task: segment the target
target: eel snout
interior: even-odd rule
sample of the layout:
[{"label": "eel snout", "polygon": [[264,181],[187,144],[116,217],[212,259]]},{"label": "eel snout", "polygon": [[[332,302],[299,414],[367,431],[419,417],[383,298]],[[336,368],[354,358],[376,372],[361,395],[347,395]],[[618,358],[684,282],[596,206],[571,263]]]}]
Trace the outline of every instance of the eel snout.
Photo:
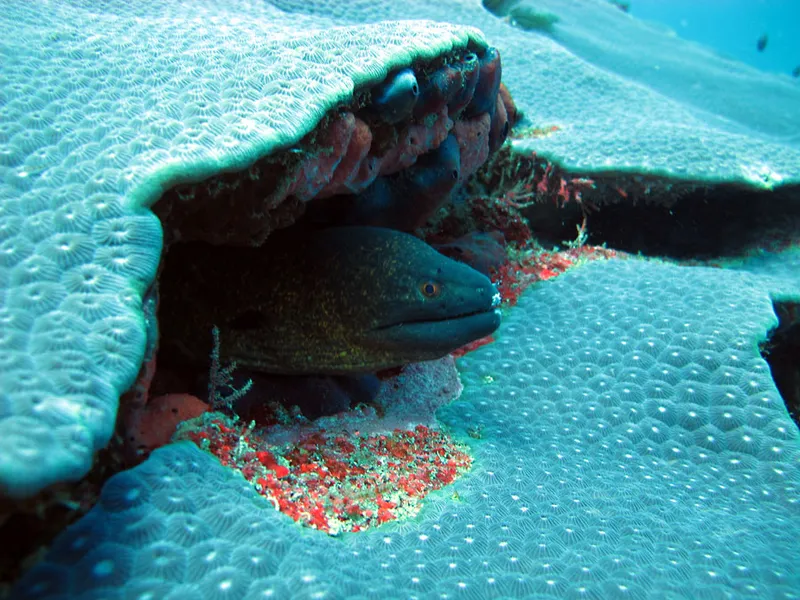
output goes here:
[{"label": "eel snout", "polygon": [[498,328],[500,323],[500,294],[489,278],[466,265],[438,254],[436,258],[437,268],[435,274],[428,278],[422,278],[418,284],[418,301],[396,307],[391,319],[376,326],[373,333],[383,346],[415,348],[420,360],[439,357],[478,339],[488,336]]}]

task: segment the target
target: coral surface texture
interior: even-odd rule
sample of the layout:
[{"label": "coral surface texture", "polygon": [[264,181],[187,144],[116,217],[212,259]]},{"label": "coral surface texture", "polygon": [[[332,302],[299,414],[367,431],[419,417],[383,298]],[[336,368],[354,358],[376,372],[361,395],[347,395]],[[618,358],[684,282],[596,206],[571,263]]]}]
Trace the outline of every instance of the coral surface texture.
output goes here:
[{"label": "coral surface texture", "polygon": [[[443,422],[470,442],[476,460],[472,472],[428,501],[416,521],[336,538],[300,528],[259,496],[241,477],[229,473],[192,444],[182,443],[156,451],[146,463],[109,481],[96,508],[57,540],[48,558],[25,577],[16,590],[19,598],[68,598],[461,597],[478,598],[534,596],[559,598],[790,597],[800,584],[796,568],[798,534],[798,435],[757,348],[776,319],[764,283],[752,275],[636,261],[613,260],[588,264],[527,292],[502,326],[496,343],[477,350],[461,360],[465,389],[460,399],[439,411]],[[466,436],[479,427],[481,440]]]},{"label": "coral surface texture", "polygon": [[162,246],[161,224],[148,208],[168,187],[251,165],[256,159],[295,142],[313,129],[328,109],[352,98],[355,86],[380,82],[391,68],[483,41],[476,30],[439,23],[389,22],[369,26],[335,27],[329,20],[288,15],[271,6],[245,2],[145,3],[109,2],[98,12],[94,2],[33,3],[22,0],[5,2],[0,13],[0,33],[3,68],[0,74],[0,370],[0,491],[21,498],[57,481],[79,479],[89,469],[94,452],[106,445],[112,433],[119,395],[133,384],[148,343],[142,301],[158,267]]},{"label": "coral surface texture", "polygon": [[[13,600],[263,600],[267,598],[603,598],[800,598],[800,435],[765,358],[777,345],[769,333],[792,329],[800,318],[800,253],[796,218],[782,207],[800,187],[800,85],[788,75],[762,73],[637,19],[606,0],[1,0],[0,5],[0,532],[3,538],[20,506],[45,515],[49,498],[85,516],[41,542],[36,535],[14,566]],[[628,254],[587,237],[596,211],[608,206],[657,206],[666,215],[686,192],[759,193],[791,235],[700,266]],[[281,329],[273,320],[235,355],[229,330],[254,330],[258,309],[311,338],[320,355],[334,355],[327,371],[304,347],[269,375],[364,376],[376,389],[311,423],[296,405],[280,406],[264,391],[265,359],[235,362]],[[344,454],[361,452],[340,474],[354,490],[373,465],[382,490],[414,487],[407,511],[383,498],[358,515],[353,497],[313,498],[296,490],[318,490],[325,456],[311,445],[282,454],[242,443],[262,439],[253,419],[204,411],[229,411],[246,395],[253,414],[269,414],[288,449],[308,426]],[[286,297],[255,297],[265,270],[241,256],[267,249],[266,264],[333,224],[347,225],[348,244],[329,246],[285,273]],[[132,469],[120,470],[83,504],[62,499],[112,462],[134,424],[163,429]],[[409,272],[411,250],[348,254],[368,271],[356,281],[337,252],[357,245],[367,226],[387,227],[434,257]],[[403,346],[380,361],[373,346],[332,345],[332,322],[346,312],[369,333]],[[211,455],[208,430],[161,447],[185,413],[225,432],[223,452]],[[208,287],[164,300],[170,268],[208,276]],[[539,233],[551,225],[574,236],[568,210],[580,223],[576,240],[550,244]],[[163,395],[143,419],[129,397],[145,398],[151,387]],[[228,279],[214,277],[196,246],[213,253]],[[196,353],[188,376],[177,367],[181,345]],[[473,259],[471,268],[438,255],[427,244]],[[354,309],[401,314],[392,320],[366,319]],[[217,309],[193,333],[203,300]],[[322,508],[341,518],[336,527],[320,527]],[[444,358],[440,365],[400,366],[408,360]],[[214,303],[221,280],[231,304]],[[555,217],[534,223],[544,207]]]}]

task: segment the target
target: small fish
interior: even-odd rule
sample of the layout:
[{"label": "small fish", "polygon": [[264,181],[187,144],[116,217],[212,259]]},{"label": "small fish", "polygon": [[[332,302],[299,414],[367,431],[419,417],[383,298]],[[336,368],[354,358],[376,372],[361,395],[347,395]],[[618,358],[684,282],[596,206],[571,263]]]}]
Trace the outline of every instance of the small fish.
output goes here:
[{"label": "small fish", "polygon": [[611,4],[615,6],[627,14],[630,10],[630,2],[623,0],[609,0]]},{"label": "small fish", "polygon": [[796,78],[799,77],[800,77],[800,65],[799,65],[795,67],[792,72],[792,76]]},{"label": "small fish", "polygon": [[763,52],[765,49],[767,45],[768,41],[768,36],[765,32],[765,34],[758,38],[757,42],[756,47],[759,52]]}]

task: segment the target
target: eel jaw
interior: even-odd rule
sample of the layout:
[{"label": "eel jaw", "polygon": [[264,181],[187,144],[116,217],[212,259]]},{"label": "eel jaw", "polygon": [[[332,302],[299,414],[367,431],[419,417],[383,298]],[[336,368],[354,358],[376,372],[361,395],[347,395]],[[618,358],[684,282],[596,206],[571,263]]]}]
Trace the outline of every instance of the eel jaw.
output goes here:
[{"label": "eel jaw", "polygon": [[489,335],[500,326],[500,309],[492,307],[488,310],[476,311],[441,319],[427,319],[399,322],[374,328],[368,336],[381,347],[402,353],[406,362],[435,359],[445,355],[471,342]]},{"label": "eel jaw", "polygon": [[398,357],[398,364],[437,359],[467,344],[490,335],[499,327],[501,319],[500,305],[502,299],[496,287],[484,276],[474,272],[475,281],[468,281],[473,275],[473,271],[464,265],[458,264],[457,268],[464,270],[460,277],[463,287],[479,292],[474,296],[460,294],[460,312],[448,314],[431,310],[399,315],[397,320],[379,324],[366,332],[366,336],[373,347]]}]

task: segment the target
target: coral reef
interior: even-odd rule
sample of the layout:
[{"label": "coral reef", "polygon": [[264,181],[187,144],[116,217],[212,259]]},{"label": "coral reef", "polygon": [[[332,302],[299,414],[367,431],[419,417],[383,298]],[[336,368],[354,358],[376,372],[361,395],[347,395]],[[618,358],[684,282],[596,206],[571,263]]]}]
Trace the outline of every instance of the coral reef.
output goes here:
[{"label": "coral reef", "polygon": [[[285,192],[293,182],[281,170],[262,169],[257,161],[284,149],[287,162],[300,168],[299,145],[324,120],[316,135],[339,135],[349,119],[337,120],[338,108],[369,97],[354,97],[355,89],[368,91],[398,69],[453,61],[469,52],[483,53],[487,45],[476,30],[431,23],[398,23],[348,28],[312,27],[317,20],[289,15],[272,7],[198,2],[185,5],[157,1],[135,6],[111,2],[98,11],[90,2],[52,4],[45,12],[27,3],[12,3],[0,18],[0,30],[9,44],[4,50],[2,144],[3,331],[0,384],[5,409],[0,420],[3,444],[0,462],[0,489],[7,495],[26,498],[54,482],[79,479],[89,470],[95,452],[106,445],[112,435],[119,396],[132,386],[153,342],[143,305],[158,268],[162,245],[162,225],[149,209],[169,188],[184,194],[192,185],[217,175],[214,185],[246,198],[241,182],[259,183],[258,208],[244,200],[233,210],[221,210],[200,225],[214,231],[216,224],[239,232],[240,239],[252,240],[254,223],[257,233],[293,221],[302,202],[294,195],[269,217],[270,195]],[[195,27],[199,12],[227,27]],[[166,237],[171,241],[177,232],[167,218]],[[316,179],[309,175],[303,195]]]},{"label": "coral reef", "polygon": [[[537,5],[558,14],[559,43],[596,62],[581,60],[554,41],[514,28],[480,7],[459,2],[355,3],[336,9],[326,2],[210,3],[199,1],[184,5],[153,1],[132,7],[112,1],[100,13],[87,2],[55,3],[43,14],[25,3],[13,3],[0,24],[9,44],[4,63],[7,99],[2,137],[3,148],[4,282],[7,333],[3,355],[14,406],[32,407],[31,395],[66,393],[66,405],[37,414],[63,415],[59,425],[29,416],[2,420],[8,445],[1,471],[5,493],[26,496],[55,481],[78,478],[88,470],[92,456],[111,436],[118,395],[132,385],[149,343],[140,305],[156,272],[161,247],[159,223],[147,209],[167,190],[176,186],[183,192],[211,176],[220,188],[250,180],[222,175],[244,170],[283,148],[289,167],[303,163],[301,146],[296,146],[333,108],[351,105],[356,87],[373,87],[402,69],[482,52],[487,46],[476,29],[427,23],[371,23],[410,15],[481,25],[506,58],[503,75],[531,121],[559,125],[558,134],[535,140],[535,151],[579,177],[604,170],[712,181],[728,180],[769,187],[795,180],[796,151],[770,135],[797,127],[783,106],[796,105],[794,88],[733,66],[676,42],[661,38],[615,9],[584,0],[566,8],[545,0]],[[601,23],[619,39],[658,42],[659,57],[682,55],[681,69],[660,69],[670,77],[647,76],[646,86],[632,86],[613,71],[637,67],[618,52],[589,52],[580,37],[586,22]],[[268,229],[294,221],[303,204],[292,196],[268,217],[245,202],[203,223],[213,229],[222,221],[247,241],[267,234],[253,229],[253,215],[264,217]],[[256,168],[250,175],[279,196],[290,183],[282,169]],[[717,82],[708,94],[666,99],[668,89],[692,89],[690,78]],[[42,453],[36,469],[22,468],[22,447]],[[33,383],[37,373],[69,372],[56,391],[53,378]],[[228,27],[195,27],[193,19],[201,12]],[[29,355],[33,321],[41,331],[60,331],[61,341],[40,333]],[[350,164],[361,163],[356,156],[368,132],[359,125]],[[103,416],[76,420],[90,408]],[[637,121],[635,105],[653,118]],[[16,390],[23,378],[32,389]],[[753,89],[770,90],[754,98]],[[269,208],[269,198],[255,194]]]},{"label": "coral reef", "polygon": [[[621,591],[638,598],[658,594],[704,596],[743,590],[750,595],[791,594],[798,584],[794,566],[797,532],[798,436],[757,348],[776,321],[762,277],[719,269],[674,266],[634,258],[592,261],[529,289],[506,318],[494,341],[460,359],[464,390],[459,399],[439,409],[438,420],[471,449],[472,467],[444,491],[430,493],[415,519],[334,537],[301,526],[280,512],[249,483],[188,442],[159,449],[144,464],[109,481],[95,510],[56,541],[46,560],[29,572],[14,591],[18,598],[119,596],[118,590],[166,597],[223,593],[249,599],[271,593],[289,597],[375,595],[385,597],[470,593],[478,597],[618,596]],[[275,471],[284,461],[274,453]]]},{"label": "coral reef", "polygon": [[[2,562],[6,574],[41,559],[12,591],[19,598],[239,597],[550,596],[790,596],[799,585],[796,574],[798,433],[759,353],[773,351],[766,334],[783,318],[775,342],[791,349],[800,287],[796,236],[751,237],[743,256],[712,256],[713,270],[648,261],[594,244],[610,238],[597,211],[648,203],[670,208],[709,199],[709,184],[770,190],[769,202],[784,202],[799,180],[797,90],[790,81],[754,72],[656,31],[600,0],[498,2],[285,0],[106,3],[72,0],[38,5],[11,1],[0,16],[4,65],[0,90],[0,494],[20,499],[91,472],[77,487],[52,487],[26,504],[3,503],[4,534],[27,531],[17,563]],[[229,382],[234,391],[253,378],[251,393],[224,403],[212,389],[210,403],[252,419],[205,412],[205,381],[168,364],[159,339],[159,258],[164,246],[174,258],[183,243],[260,246],[300,219],[305,232],[343,223],[391,226],[415,234],[492,277],[505,296],[506,323],[500,330],[457,349],[464,389],[449,360],[380,372],[381,389],[347,397],[363,381],[327,380],[337,388],[315,421],[245,370]],[[182,441],[157,449],[140,466],[114,475],[90,511],[104,478],[121,468],[120,438],[111,438],[120,395],[125,434],[146,452],[164,443],[178,420],[203,413],[181,429]],[[171,297],[186,314],[207,298]],[[207,356],[208,322],[191,350]],[[87,514],[43,550],[53,532],[88,510]],[[779,384],[794,397],[798,379],[791,373]],[[436,280],[417,287],[422,294],[438,294]],[[405,20],[409,15],[470,26]],[[215,362],[239,356],[223,347]],[[233,273],[243,261],[232,254],[227,266]]]}]

